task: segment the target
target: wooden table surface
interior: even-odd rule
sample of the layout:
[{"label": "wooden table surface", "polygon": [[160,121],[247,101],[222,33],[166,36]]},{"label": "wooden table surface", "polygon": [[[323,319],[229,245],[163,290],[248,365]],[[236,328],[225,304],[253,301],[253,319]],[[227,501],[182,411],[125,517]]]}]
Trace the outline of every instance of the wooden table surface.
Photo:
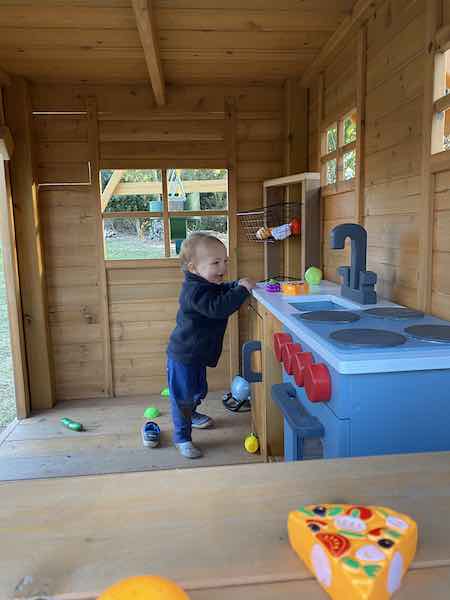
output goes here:
[{"label": "wooden table surface", "polygon": [[441,453],[353,459],[250,465],[0,483],[0,598],[56,596],[69,600],[94,599],[97,593],[115,581],[131,575],[153,573],[167,576],[185,585],[193,600],[206,600],[214,592],[214,599],[234,598],[280,599],[296,597],[301,590],[311,600],[327,598],[289,546],[286,528],[287,513],[302,504],[332,502],[385,505],[412,516],[419,524],[419,548],[413,566],[398,597],[408,599],[448,600],[450,585],[450,453]]}]

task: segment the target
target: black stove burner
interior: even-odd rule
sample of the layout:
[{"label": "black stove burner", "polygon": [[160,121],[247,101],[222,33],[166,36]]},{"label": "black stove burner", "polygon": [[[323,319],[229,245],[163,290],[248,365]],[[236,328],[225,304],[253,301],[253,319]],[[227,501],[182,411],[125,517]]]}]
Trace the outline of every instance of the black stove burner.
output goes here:
[{"label": "black stove burner", "polygon": [[343,329],[334,331],[330,334],[330,338],[334,341],[340,344],[355,348],[378,348],[399,346],[405,343],[407,339],[405,336],[394,332],[377,329],[351,328],[353,329]]},{"label": "black stove burner", "polygon": [[361,318],[357,314],[349,311],[333,310],[318,310],[304,313],[299,315],[300,319],[313,322],[320,322],[343,323],[351,323],[359,320]]},{"label": "black stove burner", "polygon": [[379,307],[365,310],[363,314],[373,317],[380,318],[403,319],[408,319],[423,318],[425,313],[413,309],[398,307]]},{"label": "black stove burner", "polygon": [[415,338],[424,341],[428,341],[440,343],[450,343],[450,326],[442,325],[434,325],[416,325],[405,328],[404,332]]}]

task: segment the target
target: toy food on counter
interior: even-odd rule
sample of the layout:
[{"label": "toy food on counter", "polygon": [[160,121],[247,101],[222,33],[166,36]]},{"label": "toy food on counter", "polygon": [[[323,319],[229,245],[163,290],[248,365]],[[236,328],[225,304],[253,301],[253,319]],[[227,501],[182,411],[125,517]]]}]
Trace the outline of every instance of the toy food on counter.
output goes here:
[{"label": "toy food on counter", "polygon": [[281,286],[279,282],[274,279],[270,279],[265,285],[265,288],[267,292],[276,293],[281,291]]},{"label": "toy food on counter", "polygon": [[319,285],[322,280],[323,276],[322,272],[319,268],[311,266],[306,271],[304,277],[308,284],[313,285]]},{"label": "toy food on counter", "polygon": [[157,576],[135,576],[120,581],[114,584],[102,593],[97,600],[189,600],[189,596],[175,583],[168,579]]},{"label": "toy food on counter", "polygon": [[270,238],[280,241],[287,238],[292,235],[299,235],[301,231],[301,223],[299,218],[295,217],[290,223],[275,227],[262,227],[257,230],[256,235],[257,239],[262,240],[266,240]]},{"label": "toy food on counter", "polygon": [[286,282],[281,284],[281,290],[283,294],[288,295],[296,296],[297,295],[307,294],[309,290],[308,284],[304,282]]},{"label": "toy food on counter", "polygon": [[303,506],[288,515],[288,532],[291,545],[331,598],[335,600],[388,600],[394,592],[400,588],[402,579],[414,557],[417,545],[417,525],[411,518],[385,507],[325,504]]}]

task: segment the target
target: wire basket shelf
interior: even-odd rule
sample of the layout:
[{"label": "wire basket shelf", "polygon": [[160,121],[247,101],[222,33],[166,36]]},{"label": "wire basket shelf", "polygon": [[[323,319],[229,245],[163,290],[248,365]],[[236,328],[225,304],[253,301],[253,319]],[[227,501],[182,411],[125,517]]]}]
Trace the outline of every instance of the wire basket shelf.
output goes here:
[{"label": "wire basket shelf", "polygon": [[262,228],[268,228],[277,227],[289,223],[295,218],[301,219],[301,202],[285,202],[270,205],[249,211],[237,212],[237,217],[239,218],[240,232],[248,241],[260,242],[275,242],[275,238],[270,238],[263,240],[259,239],[255,234]]}]

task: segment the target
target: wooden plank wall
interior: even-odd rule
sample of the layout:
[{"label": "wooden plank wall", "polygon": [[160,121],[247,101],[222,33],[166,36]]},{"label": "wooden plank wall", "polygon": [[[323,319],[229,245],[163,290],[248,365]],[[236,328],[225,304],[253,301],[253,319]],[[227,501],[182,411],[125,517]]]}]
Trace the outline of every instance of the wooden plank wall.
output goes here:
[{"label": "wooden plank wall", "polygon": [[[417,306],[418,227],[417,216],[420,193],[422,109],[423,105],[423,79],[425,24],[425,0],[382,0],[377,3],[377,9],[367,22],[366,122],[364,180],[363,224],[368,232],[368,268],[378,273],[378,291],[380,295],[413,307]],[[325,124],[342,97],[342,106],[354,96],[356,102],[356,55],[358,31],[345,45],[333,62],[328,65],[325,74],[324,112]],[[328,232],[337,223],[354,220],[357,213],[354,190],[327,196],[324,201],[324,264],[326,278],[337,280],[336,267],[343,263],[341,252],[328,250]],[[317,86],[310,93],[310,170],[317,168],[318,145]]]},{"label": "wooden plank wall", "polygon": [[[434,314],[446,319],[450,319],[450,193],[450,153],[449,153],[446,170],[435,173],[432,188],[434,192],[433,204],[432,252],[431,309]],[[450,26],[450,0],[444,0],[442,18],[444,26]]]},{"label": "wooden plank wall", "polygon": [[[226,166],[226,149],[224,139],[224,105],[226,97],[235,97],[238,113],[237,149],[238,206],[241,210],[258,206],[262,201],[262,180],[283,175],[283,89],[279,87],[168,87],[168,108],[154,111],[148,85],[128,86],[55,86],[36,84],[31,89],[33,111],[85,111],[88,96],[95,98],[98,110],[100,166],[106,168],[155,168],[159,166]],[[100,205],[93,202],[92,188],[88,186],[40,188],[40,204],[45,225],[45,248],[49,298],[49,315],[54,355],[57,399],[94,397],[106,394],[104,379],[105,342],[101,324],[101,300],[97,250],[98,232],[96,221]],[[175,318],[181,274],[177,262],[172,266],[107,269],[107,275],[114,393],[118,395],[157,393],[165,383],[165,346]],[[39,182],[87,182],[89,151],[86,115],[65,114],[60,116],[34,115],[35,142]],[[239,240],[238,251],[238,275],[261,278],[263,273],[262,247]],[[226,347],[221,362],[208,378],[212,389],[221,389],[229,386],[228,352]],[[248,329],[246,309],[240,313],[240,340],[246,339]]]},{"label": "wooden plank wall", "polygon": [[[324,72],[323,105],[323,119],[325,127],[356,106],[356,37],[347,43],[327,67]],[[346,249],[341,251],[331,250],[329,241],[331,230],[338,224],[354,220],[356,208],[355,189],[354,181],[350,182],[339,182],[335,185],[326,186],[323,190],[323,252],[322,250],[324,274],[327,279],[336,280],[336,268],[348,261],[348,241]]]}]

